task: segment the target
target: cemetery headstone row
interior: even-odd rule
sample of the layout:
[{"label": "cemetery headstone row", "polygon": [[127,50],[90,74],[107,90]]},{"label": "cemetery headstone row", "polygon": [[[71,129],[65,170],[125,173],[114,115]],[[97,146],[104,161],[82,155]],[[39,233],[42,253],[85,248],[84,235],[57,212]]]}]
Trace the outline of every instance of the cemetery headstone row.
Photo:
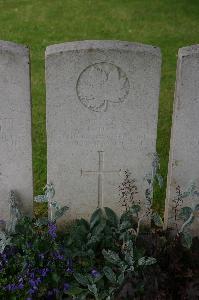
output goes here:
[{"label": "cemetery headstone row", "polygon": [[[125,170],[129,170],[136,181],[138,188],[137,198],[144,207],[146,201],[144,192],[145,188],[144,176],[151,172],[153,154],[156,150],[156,142],[159,94],[161,71],[161,54],[159,48],[147,45],[116,41],[82,41],[49,46],[46,51],[46,80],[47,140],[47,162],[48,182],[52,182],[56,191],[55,198],[60,204],[70,206],[67,220],[82,217],[88,218],[93,210],[99,207],[107,206],[120,213],[122,208],[119,199],[118,187],[124,179]],[[8,206],[7,199],[10,190],[15,190],[22,201],[26,214],[31,214],[32,208],[32,194],[33,188],[32,177],[31,122],[31,108],[29,62],[29,53],[26,47],[3,41],[0,44],[0,100],[1,104],[0,117],[0,204],[1,208],[0,218],[5,220],[8,216]],[[198,135],[199,123],[198,119],[199,105],[199,46],[181,48],[179,52],[171,143],[165,216],[165,227],[170,226],[174,228],[176,224],[181,225],[176,217],[177,204],[193,207],[193,215],[197,215],[199,180],[199,140]],[[198,217],[191,227],[193,235],[198,235]],[[190,180],[195,180],[195,186],[192,184],[187,195],[185,190]],[[181,198],[177,197],[181,189]]]}]

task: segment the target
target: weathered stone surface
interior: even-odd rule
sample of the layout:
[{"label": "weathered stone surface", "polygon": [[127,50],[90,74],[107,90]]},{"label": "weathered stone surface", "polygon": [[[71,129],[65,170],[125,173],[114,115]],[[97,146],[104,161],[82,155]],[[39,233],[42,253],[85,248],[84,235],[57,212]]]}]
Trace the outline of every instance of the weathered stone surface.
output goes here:
[{"label": "weathered stone surface", "polygon": [[156,150],[156,136],[161,58],[160,50],[153,46],[116,41],[81,41],[49,46],[46,51],[47,115],[48,174],[48,182],[52,182],[55,187],[57,201],[70,207],[70,211],[66,220],[78,217],[89,217],[90,213],[99,206],[108,206],[121,212],[118,187],[124,179],[124,172],[127,168],[132,172],[132,176],[136,178],[139,192],[138,196],[140,200],[144,202],[143,176],[151,170],[152,153]]},{"label": "weathered stone surface", "polygon": [[32,211],[33,192],[32,173],[32,158],[31,135],[31,117],[30,94],[29,58],[29,51],[26,47],[9,42],[0,41],[0,102],[1,106],[0,113],[0,209],[0,219],[7,220],[9,212],[9,206],[8,199],[10,190],[14,190],[16,194],[22,201],[24,211],[27,215],[31,215]]},{"label": "weathered stone surface", "polygon": [[[195,46],[186,47],[179,49],[178,57],[177,74],[173,118],[173,124],[171,136],[170,156],[168,178],[166,202],[165,217],[165,227],[168,226],[175,229],[177,223],[178,231],[183,223],[179,220],[175,221],[175,211],[174,207],[176,202],[172,201],[177,197],[176,189],[178,185],[183,193],[189,186],[191,181],[195,181],[197,190],[199,190],[199,45],[193,45]],[[195,196],[184,198],[182,203],[177,208],[178,211],[180,207],[189,206],[194,208],[196,204],[199,204],[199,198]],[[199,235],[199,219],[195,210],[195,220],[190,229],[193,235]]]}]

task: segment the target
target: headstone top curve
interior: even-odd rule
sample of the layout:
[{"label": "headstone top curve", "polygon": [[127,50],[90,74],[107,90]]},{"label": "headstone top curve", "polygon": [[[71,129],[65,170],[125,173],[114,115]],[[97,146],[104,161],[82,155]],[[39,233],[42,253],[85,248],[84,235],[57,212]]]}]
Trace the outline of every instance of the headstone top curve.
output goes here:
[{"label": "headstone top curve", "polygon": [[126,41],[110,40],[84,40],[86,41],[81,41],[67,42],[58,44],[50,45],[46,48],[46,52],[45,53],[46,57],[50,55],[57,54],[61,52],[87,50],[98,50],[96,49],[103,50],[119,50],[126,51],[124,50],[130,51],[128,50],[139,52],[143,52],[143,51],[151,53],[153,55],[159,56],[161,59],[161,52],[160,48],[155,46],[139,43],[134,43]]},{"label": "headstone top curve", "polygon": [[29,48],[27,46],[20,44],[8,41],[6,41],[0,40],[0,51],[11,52],[15,54],[18,54],[23,56],[26,55],[26,56],[29,55]]},{"label": "headstone top curve", "polygon": [[185,56],[191,56],[197,54],[195,55],[199,55],[199,44],[195,44],[197,45],[193,45],[180,48],[178,52],[178,57],[181,58]]}]

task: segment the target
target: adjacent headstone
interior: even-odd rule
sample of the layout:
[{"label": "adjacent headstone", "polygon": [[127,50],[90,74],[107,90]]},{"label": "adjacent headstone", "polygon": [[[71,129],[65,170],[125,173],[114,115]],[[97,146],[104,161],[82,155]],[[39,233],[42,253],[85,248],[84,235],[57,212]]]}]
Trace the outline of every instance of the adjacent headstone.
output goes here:
[{"label": "adjacent headstone", "polygon": [[107,206],[121,213],[121,204],[119,200],[119,186],[124,178],[124,170],[129,169],[132,173],[132,177],[136,178],[139,192],[137,196],[141,201],[145,201],[143,182],[144,175],[151,171],[152,156],[156,148],[156,137],[161,59],[160,49],[152,46],[116,41],[82,41],[49,46],[46,51],[47,116],[48,178],[48,182],[52,182],[55,187],[55,198],[59,203],[70,206],[70,210],[67,216],[67,220],[80,217],[88,218],[97,207]]},{"label": "adjacent headstone", "polygon": [[[195,46],[186,47],[179,49],[178,57],[177,74],[173,118],[173,123],[171,137],[170,156],[168,176],[165,216],[165,227],[168,227],[179,230],[184,222],[179,218],[179,212],[182,207],[191,207],[194,212],[195,219],[190,229],[193,235],[199,235],[199,217],[196,205],[199,205],[199,194],[196,192],[199,191],[199,45],[193,45]],[[180,194],[183,194],[189,188],[190,192],[188,196],[181,198]],[[190,190],[192,180],[196,185],[194,189]]]},{"label": "adjacent headstone", "polygon": [[23,210],[27,215],[31,215],[32,211],[33,192],[32,171],[32,158],[31,135],[31,112],[30,89],[29,62],[29,50],[24,46],[9,42],[0,41],[0,102],[1,106],[0,113],[0,209],[0,219],[8,220],[9,214],[9,202],[8,200],[10,191],[13,190],[22,202]]}]

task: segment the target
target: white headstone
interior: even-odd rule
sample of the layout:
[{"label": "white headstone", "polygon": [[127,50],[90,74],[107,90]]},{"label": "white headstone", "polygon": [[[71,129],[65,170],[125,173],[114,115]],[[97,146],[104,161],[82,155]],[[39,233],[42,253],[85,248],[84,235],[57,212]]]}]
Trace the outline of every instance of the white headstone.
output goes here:
[{"label": "white headstone", "polygon": [[9,204],[8,199],[10,190],[15,191],[16,195],[21,199],[24,213],[28,215],[32,214],[33,189],[32,174],[32,158],[31,135],[31,112],[30,89],[29,62],[29,50],[24,46],[9,42],[0,41],[0,102],[1,106],[0,113],[0,219],[7,220],[9,215]]},{"label": "white headstone", "polygon": [[[174,106],[172,131],[171,136],[170,155],[167,190],[165,217],[165,227],[170,227],[176,230],[176,223],[179,231],[183,222],[178,218],[180,207],[187,206],[194,208],[199,202],[199,197],[196,195],[183,198],[183,203],[178,203],[178,207],[175,208],[176,204],[175,198],[177,197],[178,191],[177,187],[179,186],[181,193],[185,192],[192,182],[195,182],[197,191],[199,191],[199,45],[187,47],[179,49],[178,58],[177,73],[175,97]],[[195,210],[195,219],[190,229],[194,236],[199,234],[199,219]]]},{"label": "white headstone", "polygon": [[156,148],[156,136],[161,59],[160,49],[152,46],[116,41],[81,41],[49,46],[46,51],[47,115],[48,177],[48,182],[52,182],[55,186],[56,200],[70,207],[70,211],[66,220],[78,217],[89,217],[90,213],[98,207],[107,206],[119,212],[121,208],[119,201],[119,187],[124,177],[124,172],[127,168],[132,172],[132,176],[136,178],[139,192],[138,196],[141,201],[145,198],[142,184],[144,175],[151,170],[152,155]]}]

